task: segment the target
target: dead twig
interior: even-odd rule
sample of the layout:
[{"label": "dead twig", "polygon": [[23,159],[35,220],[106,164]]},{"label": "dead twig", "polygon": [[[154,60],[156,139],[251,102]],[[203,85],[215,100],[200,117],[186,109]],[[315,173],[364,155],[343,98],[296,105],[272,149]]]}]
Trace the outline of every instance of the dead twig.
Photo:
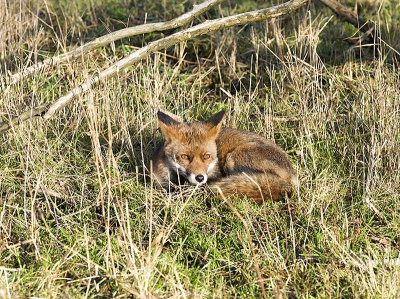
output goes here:
[{"label": "dead twig", "polygon": [[34,239],[30,239],[28,240],[20,241],[20,242],[10,245],[5,245],[7,246],[0,247],[0,252],[2,252],[6,250],[9,250],[20,247],[25,245],[34,243],[35,241]]},{"label": "dead twig", "polygon": [[373,27],[370,26],[368,21],[367,21],[362,18],[345,6],[335,0],[318,0],[332,10],[337,16],[342,19],[351,24],[357,28],[366,35],[362,38],[365,39],[367,35],[373,42],[375,45],[375,41],[379,39],[379,35],[378,37]]}]

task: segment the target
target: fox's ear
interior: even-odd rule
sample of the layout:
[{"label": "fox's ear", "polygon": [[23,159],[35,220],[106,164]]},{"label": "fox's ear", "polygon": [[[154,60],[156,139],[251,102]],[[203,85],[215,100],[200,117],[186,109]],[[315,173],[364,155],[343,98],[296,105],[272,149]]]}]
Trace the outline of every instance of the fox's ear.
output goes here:
[{"label": "fox's ear", "polygon": [[174,119],[166,114],[160,111],[158,111],[157,114],[158,119],[161,126],[161,123],[167,126],[174,125],[178,124],[179,122]]},{"label": "fox's ear", "polygon": [[207,135],[212,138],[217,138],[218,135],[220,131],[224,117],[225,113],[225,111],[223,110],[215,114],[209,119],[206,122],[209,128]]},{"label": "fox's ear", "polygon": [[225,111],[223,110],[215,114],[208,120],[207,119],[207,123],[210,123],[214,125],[215,126],[220,125],[218,124],[222,123],[223,117],[224,119]]},{"label": "fox's ear", "polygon": [[168,115],[158,110],[157,115],[160,129],[164,138],[167,142],[171,141],[171,139],[176,138],[176,126],[180,123]]}]

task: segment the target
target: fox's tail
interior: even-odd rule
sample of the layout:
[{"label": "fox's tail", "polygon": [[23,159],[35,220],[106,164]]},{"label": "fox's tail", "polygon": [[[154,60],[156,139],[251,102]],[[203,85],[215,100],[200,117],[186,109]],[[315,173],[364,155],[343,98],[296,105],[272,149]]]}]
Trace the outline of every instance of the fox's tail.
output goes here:
[{"label": "fox's tail", "polygon": [[243,172],[225,177],[209,185],[211,189],[217,195],[219,195],[220,190],[225,197],[236,194],[239,195],[246,196],[260,203],[268,199],[277,200],[281,200],[287,197],[291,197],[295,189],[299,184],[297,177],[293,176],[288,182],[275,174],[269,173],[259,173],[247,174]]}]

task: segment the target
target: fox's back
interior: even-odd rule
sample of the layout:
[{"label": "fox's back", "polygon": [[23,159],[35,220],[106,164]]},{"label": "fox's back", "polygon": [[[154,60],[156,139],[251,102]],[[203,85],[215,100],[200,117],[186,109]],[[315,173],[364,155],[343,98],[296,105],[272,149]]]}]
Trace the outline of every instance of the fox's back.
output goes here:
[{"label": "fox's back", "polygon": [[216,142],[218,151],[219,165],[223,172],[227,175],[239,172],[270,172],[278,175],[287,181],[291,181],[296,174],[286,153],[278,146],[273,142],[255,133],[229,128],[222,128]]},{"label": "fox's back", "polygon": [[219,148],[225,148],[224,151],[230,152],[238,146],[247,145],[251,145],[268,146],[277,147],[273,142],[255,133],[227,127],[228,128],[222,128],[220,132],[216,141]]}]

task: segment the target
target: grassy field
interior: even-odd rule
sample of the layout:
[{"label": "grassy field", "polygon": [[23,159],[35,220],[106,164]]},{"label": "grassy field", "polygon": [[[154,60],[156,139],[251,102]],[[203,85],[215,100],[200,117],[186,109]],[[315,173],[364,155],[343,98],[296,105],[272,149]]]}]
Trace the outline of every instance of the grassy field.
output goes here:
[{"label": "grassy field", "polygon": [[[396,0],[342,0],[343,4],[362,13],[372,24],[381,37],[377,47],[355,46],[350,39],[361,35],[355,28],[342,22],[317,0],[290,16],[210,34],[155,54],[81,96],[48,121],[38,118],[14,126],[0,137],[0,298],[262,298],[395,298],[400,298],[400,80],[399,70],[400,32],[400,3]],[[36,62],[73,48],[108,32],[134,25],[171,19],[190,9],[193,1],[132,1],[118,0],[96,1],[20,1],[0,2],[0,65],[1,79],[0,112],[4,121],[40,104],[52,102],[92,76],[139,47],[165,35],[160,33],[124,39],[80,58],[28,77],[14,85],[7,85],[9,76]],[[299,175],[301,186],[290,200],[257,205],[246,199],[230,197],[229,204],[205,191],[187,187],[172,194],[156,189],[145,177],[145,166],[160,139],[156,118],[157,110],[167,110],[187,120],[204,119],[223,108],[227,111],[226,125],[256,132],[273,140],[287,151]],[[215,18],[270,5],[277,2],[266,0],[259,4],[255,1],[228,1],[199,19]]]}]

